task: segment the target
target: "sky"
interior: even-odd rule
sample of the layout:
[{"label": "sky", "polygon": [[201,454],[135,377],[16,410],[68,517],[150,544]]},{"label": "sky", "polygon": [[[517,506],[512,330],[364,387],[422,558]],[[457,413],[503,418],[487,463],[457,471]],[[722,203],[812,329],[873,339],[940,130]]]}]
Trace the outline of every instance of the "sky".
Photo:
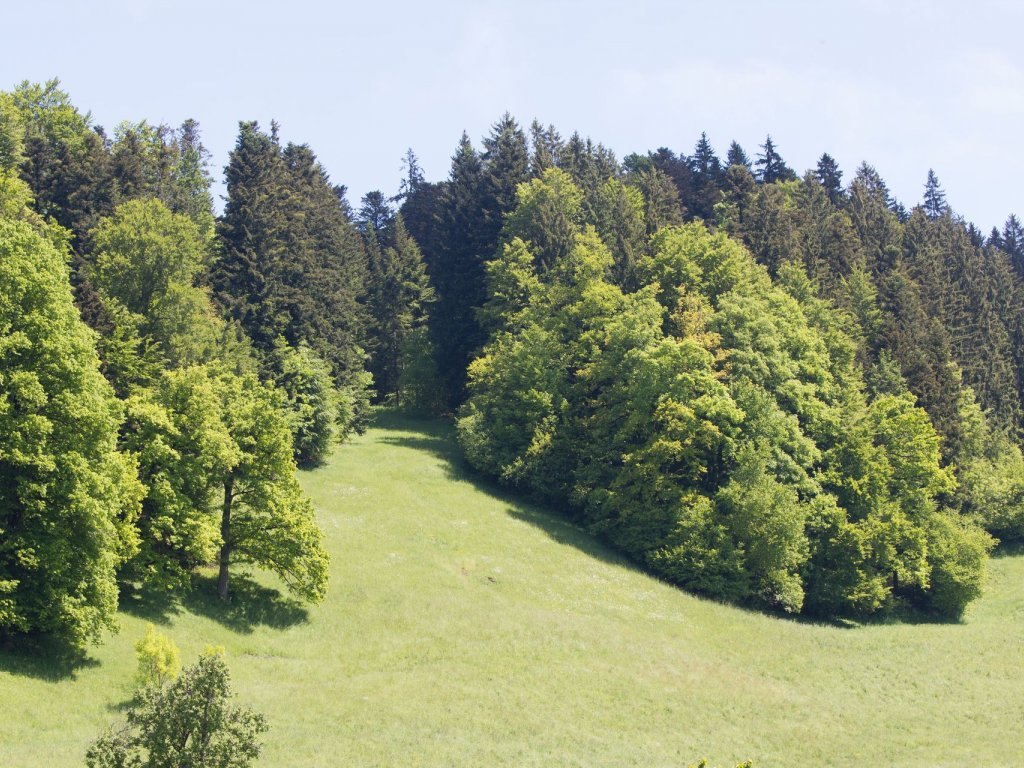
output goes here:
[{"label": "sky", "polygon": [[535,117],[568,136],[575,130],[613,149],[619,157],[662,147],[689,154],[703,130],[722,157],[733,139],[753,158],[768,133],[786,162],[801,174],[828,151],[850,179],[862,160],[876,167],[896,197],[909,207],[920,202],[928,169],[934,169],[954,210],[986,231],[1013,212],[1024,215],[1024,154],[1019,147],[1024,121],[1024,5],[1014,0],[863,0],[682,1],[522,0],[518,2],[340,2],[238,0],[39,0],[4,4],[5,32],[0,50],[0,88],[58,77],[76,105],[109,130],[122,120],[179,123],[190,117],[199,121],[218,181],[242,120],[279,121],[282,140],[311,145],[335,183],[347,185],[353,205],[369,190],[397,191],[405,149],[413,148],[429,181],[444,179],[462,130],[478,143],[506,110],[526,126]]}]

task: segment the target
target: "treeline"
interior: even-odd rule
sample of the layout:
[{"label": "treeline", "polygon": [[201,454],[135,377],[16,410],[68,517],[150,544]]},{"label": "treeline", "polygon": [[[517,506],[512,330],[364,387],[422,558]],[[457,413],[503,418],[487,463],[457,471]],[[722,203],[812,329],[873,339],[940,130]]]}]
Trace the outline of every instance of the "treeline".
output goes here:
[{"label": "treeline", "polygon": [[786,165],[770,136],[753,160],[734,141],[723,163],[703,134],[690,157],[664,149],[618,161],[604,146],[533,123],[528,134],[506,115],[477,152],[464,134],[446,181],[430,185],[411,174],[401,212],[421,247],[438,296],[430,324],[449,407],[459,409],[459,433],[469,461],[481,470],[564,505],[578,519],[671,581],[712,596],[826,616],[869,614],[905,605],[955,618],[981,590],[986,555],[995,540],[1024,536],[1024,463],[1019,446],[1024,358],[1024,261],[1016,217],[986,237],[950,210],[935,175],[929,171],[923,203],[909,211],[892,198],[877,171],[864,163],[849,186],[829,154],[802,178]]},{"label": "treeline", "polygon": [[703,135],[689,157],[664,149],[619,160],[601,144],[534,123],[527,132],[506,114],[478,149],[463,134],[446,181],[428,182],[411,150],[398,194],[368,193],[354,210],[307,145],[281,142],[279,126],[243,122],[225,172],[228,201],[216,217],[199,127],[122,123],[109,135],[75,107],[54,80],[0,95],[0,634],[60,633],[80,645],[111,624],[123,584],[188,590],[196,568],[219,563],[219,594],[228,597],[230,566],[245,562],[274,570],[301,598],[319,600],[327,584],[327,557],[295,469],[324,463],[338,440],[363,427],[372,401],[456,416],[469,462],[488,473],[544,496],[667,579],[704,594],[796,612],[864,615],[904,604],[955,617],[981,589],[985,558],[994,541],[1024,536],[1024,463],[1019,446],[1024,376],[1024,235],[1015,217],[986,237],[951,212],[932,173],[923,204],[907,212],[866,164],[848,186],[828,154],[801,179],[786,165],[770,137],[753,160],[734,142],[723,162]]}]

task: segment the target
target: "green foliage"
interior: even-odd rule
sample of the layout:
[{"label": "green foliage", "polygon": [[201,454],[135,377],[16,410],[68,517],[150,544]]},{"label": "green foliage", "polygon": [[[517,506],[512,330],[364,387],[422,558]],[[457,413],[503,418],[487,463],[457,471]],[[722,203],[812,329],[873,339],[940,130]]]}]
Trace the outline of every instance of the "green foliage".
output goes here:
[{"label": "green foliage", "polygon": [[556,168],[545,170],[542,177],[523,183],[517,191],[517,204],[513,211],[507,216],[502,234],[506,241],[520,240],[538,257],[538,269],[545,270],[567,258],[574,245],[575,235],[582,223],[582,194],[566,172]]},{"label": "green foliage", "polygon": [[980,597],[985,581],[987,555],[994,545],[994,540],[984,531],[950,513],[937,513],[930,519],[927,529],[930,570],[929,579],[929,589],[924,598],[924,605],[943,617],[955,620],[961,619],[969,603]]},{"label": "green foliage", "polygon": [[400,214],[391,220],[386,231],[379,233],[371,226],[366,235],[369,257],[368,301],[371,318],[371,368],[378,395],[385,398],[398,393],[409,343],[409,336],[427,325],[429,308],[435,300],[435,292],[429,281],[419,247],[409,235]]},{"label": "green foliage", "polygon": [[0,533],[0,631],[5,633],[37,631],[65,634],[74,645],[97,639],[103,627],[113,628],[117,601],[115,570],[139,545],[134,527],[141,491],[132,459],[117,451],[116,441],[120,410],[110,388],[99,372],[94,335],[83,325],[73,304],[64,255],[25,222],[0,219]]},{"label": "green foliage", "polygon": [[[202,365],[163,372],[157,384],[130,397],[123,442],[138,462],[146,493],[138,526],[142,537],[139,552],[126,569],[125,576],[170,589],[188,587],[192,570],[219,557],[222,571],[222,595],[226,597],[230,564],[255,564],[275,572],[297,596],[318,601],[326,590],[327,564],[312,509],[297,484],[291,419],[282,393],[258,382],[255,376],[216,371]],[[296,388],[296,403],[308,405],[298,397],[309,395]]]},{"label": "green foliage", "polygon": [[801,569],[809,556],[805,527],[807,510],[792,487],[782,484],[766,471],[766,460],[756,446],[748,444],[740,451],[735,469],[731,474],[729,482],[716,495],[718,514],[734,538],[733,547],[741,553],[743,569],[750,577],[752,593],[767,605],[779,607],[787,612],[799,612],[803,606],[804,596]]},{"label": "green foliage", "polygon": [[136,687],[143,688],[150,686],[161,687],[177,678],[181,670],[179,649],[170,638],[158,632],[152,624],[147,624],[145,634],[135,645],[136,657],[138,664],[135,680]]},{"label": "green foliage", "polygon": [[303,344],[296,348],[288,346],[284,341],[280,340],[274,354],[275,384],[285,395],[287,408],[292,418],[293,446],[295,459],[300,467],[307,468],[318,466],[324,463],[330,455],[337,437],[339,412],[338,397],[328,364],[320,358],[307,346]]},{"label": "green foliage", "polygon": [[220,375],[216,381],[223,421],[237,454],[234,462],[217,477],[222,491],[220,526],[221,539],[219,592],[223,599],[228,598],[229,565],[250,563],[273,571],[295,595],[315,603],[324,597],[328,579],[328,557],[322,546],[322,536],[309,501],[297,482],[292,433],[279,394],[251,376]]},{"label": "green foliage", "polygon": [[169,685],[143,687],[128,709],[125,725],[107,730],[86,752],[87,768],[177,768],[182,765],[197,768],[246,768],[258,758],[261,750],[259,738],[267,729],[265,718],[252,710],[232,705],[229,673],[221,653],[209,650]]},{"label": "green foliage", "polygon": [[437,367],[436,354],[428,329],[426,327],[412,330],[406,337],[401,352],[401,371],[398,381],[397,402],[400,407],[414,413],[427,414],[439,414],[443,412],[445,403],[444,391],[441,377]]},{"label": "green foliage", "polygon": [[[630,295],[608,282],[612,256],[593,231],[577,228],[569,251],[534,235],[550,251],[538,257],[523,239],[513,238],[488,266],[491,297],[481,314],[492,329],[492,340],[469,368],[470,394],[457,425],[468,461],[481,470],[571,506],[590,527],[673,582],[707,594],[793,612],[864,615],[904,600],[956,617],[975,595],[983,577],[986,536],[969,522],[950,527],[939,504],[957,489],[952,471],[943,465],[940,439],[927,414],[906,391],[880,392],[870,401],[858,364],[857,321],[821,299],[801,265],[780,261],[776,284],[739,243],[695,223],[659,231],[635,270],[641,288]],[[535,202],[559,172],[550,170],[523,188],[520,208],[509,217],[519,233],[552,220]],[[771,186],[786,196],[800,191],[797,183]]]},{"label": "green foliage", "polygon": [[127,565],[122,576],[171,590],[189,588],[192,570],[214,560],[222,542],[217,517],[213,510],[214,500],[225,476],[240,459],[240,450],[225,422],[223,410],[225,405],[219,381],[205,367],[191,367],[174,371],[164,371],[150,388],[136,391],[127,401],[122,441],[125,450],[135,457],[146,492],[138,525],[140,536],[140,551]]},{"label": "green foliage", "polygon": [[365,388],[363,347],[366,334],[366,311],[358,300],[364,293],[367,266],[363,246],[344,203],[311,149],[304,145],[279,145],[276,123],[268,136],[253,122],[241,123],[239,136],[226,170],[228,198],[218,231],[222,245],[211,276],[215,299],[228,316],[243,327],[260,353],[269,358],[280,336],[293,346],[303,342],[329,363],[338,388],[352,390],[352,402],[356,407],[366,398],[355,391]]},{"label": "green foliage", "polygon": [[206,246],[195,224],[186,216],[172,213],[164,204],[154,199],[128,201],[118,207],[110,218],[103,219],[91,234],[94,263],[90,270],[91,281],[119,320],[117,324],[140,338],[154,341],[172,366],[209,362],[215,355],[221,322],[214,312],[206,291],[195,284],[206,260]]}]

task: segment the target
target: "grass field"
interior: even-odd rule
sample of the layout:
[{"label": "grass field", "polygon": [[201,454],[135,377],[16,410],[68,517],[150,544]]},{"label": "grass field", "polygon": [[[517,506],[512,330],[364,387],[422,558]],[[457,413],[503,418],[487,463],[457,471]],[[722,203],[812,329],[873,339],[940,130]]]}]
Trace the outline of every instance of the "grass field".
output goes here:
[{"label": "grass field", "polygon": [[0,768],[81,766],[86,745],[121,712],[130,692],[135,663],[132,647],[150,620],[176,641],[189,664],[208,643],[225,646],[239,700],[265,713],[270,724],[261,766],[682,766],[703,757],[723,766],[751,758],[757,766],[1007,766],[1024,764],[1024,555],[994,558],[989,588],[962,624],[895,624],[842,628],[780,619],[700,600],[651,579],[556,516],[503,494],[465,471],[445,425],[384,416],[376,428],[337,452],[330,465],[302,477],[316,505],[333,559],[331,590],[325,603],[307,610],[277,595],[269,579],[240,583],[235,601],[225,608],[212,598],[210,582],[178,605],[142,593],[125,600],[120,632],[81,660],[0,651]]}]

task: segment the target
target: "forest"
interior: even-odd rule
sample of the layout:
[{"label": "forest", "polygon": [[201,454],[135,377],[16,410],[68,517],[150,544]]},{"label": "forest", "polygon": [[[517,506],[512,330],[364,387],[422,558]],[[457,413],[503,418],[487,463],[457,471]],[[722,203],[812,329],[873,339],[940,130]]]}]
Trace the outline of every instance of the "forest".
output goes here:
[{"label": "forest", "polygon": [[453,418],[465,459],[477,472],[554,507],[655,575],[690,592],[763,610],[825,619],[906,616],[957,620],[983,589],[987,557],[997,544],[1024,539],[1024,230],[1015,215],[986,233],[951,210],[936,174],[928,171],[921,201],[909,208],[893,198],[878,171],[865,162],[848,182],[828,153],[801,176],[788,167],[771,137],[749,153],[734,141],[721,158],[703,133],[689,154],[664,148],[621,158],[589,138],[502,115],[478,147],[463,133],[445,180],[427,181],[411,149],[396,193],[371,192],[353,206],[308,145],[282,139],[287,126],[242,121],[224,175],[227,196],[221,214],[214,207],[211,166],[196,120],[178,126],[126,121],[106,131],[54,81],[16,85],[0,97],[0,636],[11,642],[42,634],[82,648],[115,627],[119,593],[132,584],[183,594],[194,587],[197,570],[214,567],[219,598],[230,598],[233,569],[252,566],[272,572],[302,601],[317,603],[328,589],[328,558],[310,501],[299,487],[297,471],[323,464],[340,441],[363,430],[379,406]]}]

